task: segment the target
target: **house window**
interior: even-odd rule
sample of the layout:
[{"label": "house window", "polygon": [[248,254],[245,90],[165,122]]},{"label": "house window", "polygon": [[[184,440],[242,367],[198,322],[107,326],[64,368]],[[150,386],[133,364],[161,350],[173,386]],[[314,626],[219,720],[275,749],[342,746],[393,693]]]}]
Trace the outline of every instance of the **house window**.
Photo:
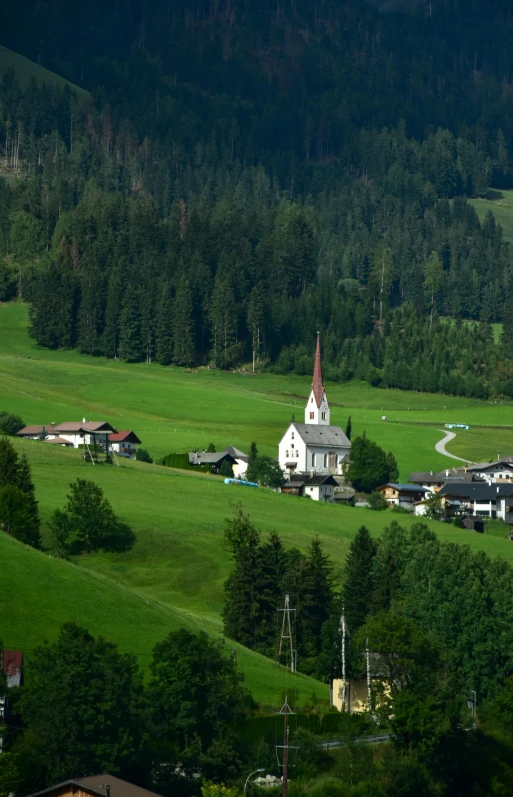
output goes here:
[{"label": "house window", "polygon": [[316,462],[316,457],[315,453],[312,453],[311,458],[311,465],[314,466],[315,466]]},{"label": "house window", "polygon": [[310,412],[310,419],[314,419],[314,412]]}]

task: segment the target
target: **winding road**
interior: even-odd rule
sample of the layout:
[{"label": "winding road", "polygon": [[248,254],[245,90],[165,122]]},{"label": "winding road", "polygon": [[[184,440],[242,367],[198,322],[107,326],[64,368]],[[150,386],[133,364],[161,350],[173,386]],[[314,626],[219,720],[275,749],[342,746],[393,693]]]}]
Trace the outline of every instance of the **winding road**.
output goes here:
[{"label": "winding road", "polygon": [[[462,462],[468,463],[472,461],[470,461],[457,456],[450,453],[445,448],[446,444],[453,440],[457,435],[453,432],[448,431],[444,433],[444,437],[440,441],[436,443],[435,448],[437,452],[445,456]],[[444,430],[438,430],[442,432]]]}]

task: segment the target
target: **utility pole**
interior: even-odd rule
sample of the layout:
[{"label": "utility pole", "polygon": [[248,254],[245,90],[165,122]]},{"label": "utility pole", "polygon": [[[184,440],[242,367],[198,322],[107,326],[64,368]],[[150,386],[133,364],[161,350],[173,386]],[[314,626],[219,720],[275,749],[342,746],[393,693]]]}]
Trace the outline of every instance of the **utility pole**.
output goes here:
[{"label": "utility pole", "polygon": [[283,771],[282,782],[282,797],[287,797],[288,793],[288,779],[289,757],[289,749],[298,749],[297,746],[291,746],[289,743],[289,735],[288,716],[294,713],[288,703],[288,696],[286,696],[284,705],[279,713],[284,715],[284,736],[283,745],[277,745],[277,748],[283,748],[283,760],[282,767]]},{"label": "utility pole", "polygon": [[284,642],[290,653],[290,666],[291,672],[296,671],[296,663],[294,653],[292,632],[291,627],[291,620],[290,613],[296,610],[290,608],[289,595],[285,595],[285,599],[284,608],[277,611],[283,612],[283,618],[280,639],[278,662],[279,665],[284,647]]},{"label": "utility pole", "polygon": [[368,705],[368,710],[371,711],[371,686],[370,663],[370,658],[368,638],[366,640],[366,659],[367,681]]},{"label": "utility pole", "polygon": [[342,680],[342,711],[346,711],[346,658],[345,654],[346,632],[346,624],[344,610],[344,604],[342,604],[341,627],[342,636],[341,649]]}]

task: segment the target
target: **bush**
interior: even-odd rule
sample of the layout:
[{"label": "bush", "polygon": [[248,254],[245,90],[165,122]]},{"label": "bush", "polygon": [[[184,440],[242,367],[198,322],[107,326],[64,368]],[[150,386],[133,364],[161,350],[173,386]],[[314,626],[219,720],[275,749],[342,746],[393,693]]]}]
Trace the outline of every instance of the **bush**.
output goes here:
[{"label": "bush", "polygon": [[13,436],[25,426],[25,424],[21,417],[5,411],[0,411],[0,432],[10,436]]},{"label": "bush", "polygon": [[246,474],[246,481],[255,482],[263,486],[275,489],[281,486],[284,480],[281,468],[278,462],[270,457],[266,456],[257,456],[254,460],[250,460]]},{"label": "bush", "polygon": [[370,509],[378,511],[382,511],[388,508],[388,504],[383,494],[378,492],[372,492],[368,497],[368,503]]},{"label": "bush", "polygon": [[152,464],[153,460],[149,453],[146,449],[140,447],[136,451],[135,457],[137,461],[145,462]]}]

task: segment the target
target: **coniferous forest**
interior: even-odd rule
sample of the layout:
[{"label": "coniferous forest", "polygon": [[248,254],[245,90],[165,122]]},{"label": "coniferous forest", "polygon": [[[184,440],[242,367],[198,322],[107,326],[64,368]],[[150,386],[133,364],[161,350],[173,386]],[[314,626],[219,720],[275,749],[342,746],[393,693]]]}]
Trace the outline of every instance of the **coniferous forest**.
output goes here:
[{"label": "coniferous forest", "polygon": [[[380,3],[293,0],[283,6],[262,0],[184,0],[174,4],[126,2],[70,4],[22,0],[2,18],[3,43],[89,91],[85,96],[54,86],[19,82],[13,71],[5,71],[0,88],[0,301],[22,297],[31,304],[31,334],[40,345],[123,359],[189,366],[206,363],[229,369],[251,361],[284,372],[309,373],[315,332],[322,330],[326,376],[341,380],[360,378],[374,385],[476,396],[513,396],[513,360],[508,342],[513,330],[513,251],[491,213],[481,224],[468,199],[513,186],[513,97],[511,91],[513,10],[505,0],[495,2],[493,16],[483,0]],[[502,340],[494,341],[491,322],[503,322]]]}]

